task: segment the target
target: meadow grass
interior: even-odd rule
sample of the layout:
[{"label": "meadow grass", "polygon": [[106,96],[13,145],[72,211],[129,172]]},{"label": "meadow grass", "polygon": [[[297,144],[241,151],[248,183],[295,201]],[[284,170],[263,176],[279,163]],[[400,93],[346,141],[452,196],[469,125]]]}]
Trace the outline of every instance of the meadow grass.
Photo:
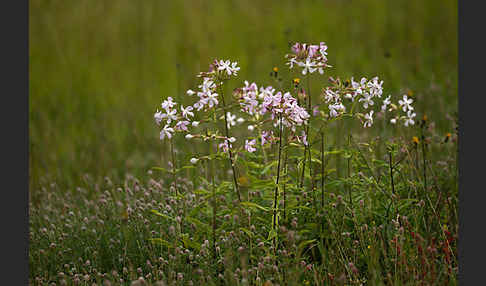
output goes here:
[{"label": "meadow grass", "polygon": [[[30,34],[29,157],[30,161],[29,244],[29,278],[32,285],[61,284],[96,285],[228,285],[457,285],[457,152],[457,5],[456,1],[212,1],[80,1],[72,2],[30,0]],[[275,145],[265,158],[247,153],[237,165],[244,176],[239,177],[244,212],[238,206],[227,161],[213,160],[190,167],[189,159],[202,150],[209,153],[213,145],[174,138],[175,156],[180,173],[171,174],[172,159],[169,142],[159,140],[159,130],[152,120],[155,109],[169,95],[186,106],[185,90],[197,87],[196,74],[205,70],[214,58],[237,60],[241,69],[237,78],[223,88],[227,95],[246,80],[271,83],[272,68],[277,66],[284,88],[290,89],[295,75],[284,64],[283,56],[294,42],[327,42],[330,67],[323,76],[312,75],[311,91],[315,99],[329,76],[345,78],[377,75],[384,80],[384,95],[412,95],[417,114],[416,126],[405,130],[379,122],[364,132],[361,124],[345,120],[330,124],[325,133],[325,162],[321,164],[318,145],[310,149],[314,161],[304,171],[304,187],[298,187],[300,162],[282,171],[282,184],[286,184],[286,206],[278,196],[279,221],[274,221],[275,169],[280,159]],[[310,184],[319,180],[319,166],[325,166],[325,191]],[[291,161],[304,151],[297,148],[283,155]],[[233,136],[245,136],[245,132],[236,131]]]},{"label": "meadow grass", "polygon": [[385,82],[385,93],[397,93],[412,90],[416,96],[418,115],[427,114],[442,132],[450,132],[446,115],[457,111],[457,1],[249,1],[149,1],[77,2],[31,0],[29,23],[30,81],[29,92],[30,190],[38,188],[46,176],[69,189],[80,183],[79,174],[88,173],[101,177],[115,174],[122,179],[124,173],[142,174],[165,159],[165,146],[161,146],[156,128],[152,123],[152,115],[161,99],[170,96],[179,100],[186,89],[195,87],[195,75],[215,58],[230,58],[239,62],[241,82],[232,82],[233,87],[240,86],[244,79],[251,81],[266,77],[274,66],[279,65],[282,74],[287,72],[282,65],[282,56],[289,48],[289,43],[297,41],[309,42],[324,41],[329,45],[329,63],[335,67],[325,73],[330,76],[380,76]]}]

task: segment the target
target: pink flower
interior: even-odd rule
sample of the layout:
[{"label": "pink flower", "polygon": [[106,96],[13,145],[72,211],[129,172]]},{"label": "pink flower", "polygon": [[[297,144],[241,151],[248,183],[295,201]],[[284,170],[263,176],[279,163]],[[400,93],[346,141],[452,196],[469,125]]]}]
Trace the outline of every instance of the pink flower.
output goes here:
[{"label": "pink flower", "polygon": [[163,129],[161,130],[160,135],[160,140],[162,140],[166,137],[170,139],[172,136],[172,134],[174,131],[175,130],[168,125],[165,125]]},{"label": "pink flower", "polygon": [[266,143],[270,141],[271,136],[270,136],[271,134],[267,131],[262,131],[261,136],[261,144],[262,146],[266,144]]},{"label": "pink flower", "polygon": [[173,101],[172,97],[168,97],[167,100],[163,101],[162,105],[161,105],[163,109],[165,109],[168,113],[168,109],[169,110],[177,104],[178,103],[173,102]]},{"label": "pink flower", "polygon": [[228,140],[223,141],[225,142],[219,144],[218,146],[221,150],[222,149],[223,152],[228,152],[229,148],[232,148],[232,145],[228,143]]},{"label": "pink flower", "polygon": [[297,42],[292,46],[292,51],[296,54],[298,54],[303,51],[304,48],[305,50],[305,47],[301,46],[303,45]]},{"label": "pink flower", "polygon": [[302,131],[301,135],[302,134],[301,138],[304,145],[306,146],[308,145],[307,136],[305,132],[303,131]]},{"label": "pink flower", "polygon": [[254,140],[246,140],[245,143],[245,147],[246,151],[247,151],[251,153],[255,152],[256,150],[256,148],[254,147],[256,144],[256,139],[252,139]]},{"label": "pink flower", "polygon": [[185,119],[190,119],[188,118],[189,116],[194,117],[194,113],[192,112],[193,108],[192,106],[189,106],[185,108],[184,109],[183,105],[181,105],[181,109],[183,117],[187,118]]},{"label": "pink flower", "polygon": [[175,128],[176,130],[183,131],[188,131],[187,125],[191,124],[190,123],[189,121],[180,121],[176,124]]},{"label": "pink flower", "polygon": [[319,46],[317,45],[310,45],[308,49],[308,56],[311,57],[311,58],[316,56],[319,49]]}]

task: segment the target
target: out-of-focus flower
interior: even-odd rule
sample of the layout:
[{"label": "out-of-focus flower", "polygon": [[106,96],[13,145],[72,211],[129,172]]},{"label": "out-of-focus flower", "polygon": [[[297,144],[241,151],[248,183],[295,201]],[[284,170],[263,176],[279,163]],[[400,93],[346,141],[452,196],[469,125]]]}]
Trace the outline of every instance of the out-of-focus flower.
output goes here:
[{"label": "out-of-focus flower", "polygon": [[364,127],[371,127],[371,126],[373,123],[373,115],[374,111],[372,109],[369,113],[365,114],[365,118]]},{"label": "out-of-focus flower", "polygon": [[383,102],[381,109],[382,111],[386,111],[387,107],[391,102],[390,100],[391,96],[390,94]]},{"label": "out-of-focus flower", "polygon": [[172,134],[174,131],[173,127],[172,129],[167,123],[167,126],[166,124],[162,130],[161,129],[160,136],[160,140],[162,140],[166,137],[170,139],[172,138]]},{"label": "out-of-focus flower", "polygon": [[175,130],[182,131],[188,131],[187,125],[191,122],[187,121],[186,121],[182,120],[184,121],[179,121],[175,126]]},{"label": "out-of-focus flower", "polygon": [[413,119],[416,115],[416,113],[415,113],[411,110],[410,109],[407,113],[407,116],[405,120],[404,124],[407,128],[410,125],[414,125],[414,123],[415,123]]},{"label": "out-of-focus flower", "polygon": [[407,97],[407,95],[403,95],[403,100],[399,100],[398,102],[403,111],[406,112],[409,110],[413,110],[413,106],[412,108],[411,103],[413,103],[413,99]]},{"label": "out-of-focus flower", "polygon": [[167,116],[161,112],[158,109],[157,111],[154,115],[154,118],[157,125],[160,125],[160,123],[163,119],[164,118]]},{"label": "out-of-focus flower", "polygon": [[229,112],[226,113],[227,127],[230,128],[232,127],[230,126],[235,126],[236,124],[236,115],[233,115]]},{"label": "out-of-focus flower", "polygon": [[256,150],[256,148],[254,147],[256,144],[256,139],[251,139],[253,140],[246,140],[245,143],[245,150],[251,153],[255,152]]}]

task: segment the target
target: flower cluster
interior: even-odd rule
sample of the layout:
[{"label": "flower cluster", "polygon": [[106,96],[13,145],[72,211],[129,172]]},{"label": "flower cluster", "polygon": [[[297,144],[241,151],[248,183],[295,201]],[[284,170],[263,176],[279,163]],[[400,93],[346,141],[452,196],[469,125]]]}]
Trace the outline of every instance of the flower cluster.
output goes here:
[{"label": "flower cluster", "polygon": [[[396,104],[392,103],[390,95],[383,99],[382,97],[383,91],[383,82],[376,77],[369,80],[363,77],[359,82],[352,79],[343,83],[338,79],[330,78],[331,86],[325,88],[321,95],[327,105],[330,118],[337,117],[346,113],[347,109],[346,105],[351,106],[349,113],[352,116],[356,115],[361,119],[364,127],[371,127],[373,123],[373,115],[377,113],[383,113],[395,111],[400,109],[407,115],[403,116],[398,115],[390,119],[391,124],[396,124],[398,120],[402,120],[405,126],[414,125],[413,119],[416,115],[413,111],[414,109],[412,105],[413,100],[404,95],[402,100],[397,101],[400,107],[399,109]],[[365,114],[357,113],[353,113],[356,104],[360,105]],[[376,106],[380,106],[380,110],[372,110]]]},{"label": "flower cluster", "polygon": [[[414,111],[413,113],[414,108],[411,104],[413,103],[413,99],[409,98],[408,97],[407,95],[403,95],[403,99],[398,101],[398,102],[403,112],[406,112],[406,116],[397,117],[400,119],[404,120],[404,124],[405,126],[414,125],[415,123],[413,118],[417,115]],[[390,119],[396,122],[397,118],[395,118]]]},{"label": "flower cluster", "polygon": [[302,73],[304,75],[315,72],[316,70],[322,75],[325,67],[330,67],[327,63],[327,45],[322,41],[319,45],[315,45],[302,43],[295,43],[292,47],[292,54],[287,54],[286,57],[289,61],[287,63],[291,69],[296,65],[303,68]]},{"label": "flower cluster", "polygon": [[[173,134],[176,130],[181,131],[188,131],[187,126],[190,122],[187,120],[190,116],[189,113],[195,115],[191,112],[189,112],[193,109],[189,107],[185,109],[181,104],[182,117],[177,114],[177,108],[174,107],[178,104],[173,101],[172,97],[168,97],[161,105],[163,111],[158,111],[154,114],[154,118],[157,125],[161,125],[162,122],[164,122],[164,126],[160,132],[160,140],[162,140],[166,137],[170,139],[172,138]],[[174,125],[173,123],[177,123]]]},{"label": "flower cluster", "polygon": [[[183,105],[180,105],[180,114],[176,107],[177,104],[172,97],[169,97],[161,103],[162,111],[157,110],[154,116],[156,124],[164,126],[160,132],[160,140],[167,138],[171,139],[174,132],[189,132],[189,127],[197,127],[200,121],[194,121],[195,114],[194,111],[207,111],[215,107],[219,104],[217,89],[224,80],[228,79],[232,76],[236,76],[240,69],[237,65],[237,62],[233,62],[220,60],[216,60],[211,64],[208,72],[201,72],[198,76],[203,78],[203,82],[198,86],[199,90],[195,91],[190,89],[185,93],[189,96],[197,95],[199,99],[191,106],[184,107]],[[196,137],[187,133],[186,138],[189,139]],[[228,123],[234,125],[233,121]],[[240,118],[237,122],[241,122]]]},{"label": "flower cluster", "polygon": [[[274,137],[272,130],[262,130],[262,125],[266,122],[271,122],[273,127],[277,127],[284,126],[290,129],[291,132],[295,133],[298,126],[306,125],[310,116],[306,109],[300,106],[297,99],[288,92],[277,91],[272,86],[260,87],[255,83],[250,83],[246,80],[243,87],[235,89],[233,94],[239,105],[241,113],[248,115],[249,121],[259,126],[259,138],[263,147],[268,143],[273,143],[278,139]],[[246,140],[245,147],[246,151],[252,153],[256,151],[257,138],[250,140]],[[255,130],[255,126],[251,123],[247,128],[251,132]],[[301,143],[300,136],[293,136]]]},{"label": "flower cluster", "polygon": [[257,118],[258,119],[266,114],[270,114],[271,118],[274,122],[274,126],[277,126],[280,122],[285,126],[291,128],[291,130],[295,132],[296,126],[300,126],[307,123],[307,121],[310,116],[304,107],[299,106],[297,99],[287,92],[276,91],[272,86],[262,87],[259,90],[256,83],[249,84],[246,80],[245,82],[245,86],[235,90],[234,94],[239,102],[241,111]]}]

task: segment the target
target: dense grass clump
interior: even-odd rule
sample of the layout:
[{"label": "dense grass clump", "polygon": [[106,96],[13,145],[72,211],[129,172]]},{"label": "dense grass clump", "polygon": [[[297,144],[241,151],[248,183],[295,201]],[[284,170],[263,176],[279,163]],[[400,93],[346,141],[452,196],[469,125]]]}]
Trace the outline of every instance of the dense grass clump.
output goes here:
[{"label": "dense grass clump", "polygon": [[[455,178],[454,154],[455,142],[438,140],[429,144],[444,151],[441,160],[427,162],[429,189],[425,191],[421,174],[421,153],[408,139],[393,156],[395,193],[391,192],[392,185],[387,161],[372,156],[366,146],[352,148],[352,172],[349,177],[327,179],[323,203],[319,191],[286,189],[287,205],[279,223],[277,250],[268,235],[272,225],[271,198],[273,189],[249,186],[242,188],[247,215],[243,215],[234,207],[231,181],[224,181],[216,186],[209,182],[177,179],[178,196],[170,178],[162,178],[157,171],[138,178],[128,175],[121,181],[113,183],[109,177],[101,184],[95,184],[90,176],[85,176],[83,185],[62,195],[55,182],[46,186],[37,198],[30,203],[30,279],[34,286],[54,281],[63,285],[74,283],[81,285],[111,281],[112,285],[138,280],[152,283],[163,280],[166,285],[218,285],[224,281],[243,285],[262,285],[266,281],[281,285],[381,285],[428,285],[432,284],[455,285],[457,270],[457,182]],[[263,166],[253,166],[248,175],[263,172]],[[353,190],[349,198],[347,188]]]}]

